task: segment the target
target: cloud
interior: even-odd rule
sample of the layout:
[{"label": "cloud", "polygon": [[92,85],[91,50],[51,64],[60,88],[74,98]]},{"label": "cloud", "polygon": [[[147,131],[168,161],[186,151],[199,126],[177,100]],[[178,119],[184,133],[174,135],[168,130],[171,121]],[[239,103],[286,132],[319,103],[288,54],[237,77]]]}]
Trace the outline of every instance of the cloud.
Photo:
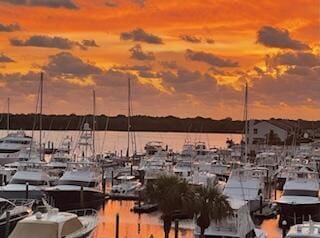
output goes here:
[{"label": "cloud", "polygon": [[140,77],[147,78],[155,78],[159,77],[159,74],[149,71],[143,70],[141,72],[140,70],[138,74]]},{"label": "cloud", "polygon": [[95,40],[88,40],[84,39],[86,40],[82,40],[82,45],[86,47],[100,47],[96,44]]},{"label": "cloud", "polygon": [[269,26],[262,26],[257,33],[257,42],[265,46],[270,47],[285,49],[302,50],[307,50],[311,48],[306,44],[294,39],[292,39],[289,33],[286,29],[282,29],[276,28]]},{"label": "cloud", "polygon": [[108,0],[105,4],[106,6],[111,7],[118,7],[118,4],[113,0]]},{"label": "cloud", "polygon": [[152,44],[163,44],[163,42],[161,38],[157,36],[150,33],[145,32],[144,30],[140,28],[137,28],[132,31],[128,32],[125,32],[121,33],[120,38],[122,40],[129,40],[139,42],[144,42]]},{"label": "cloud", "polygon": [[150,65],[123,65],[121,66],[114,66],[113,69],[116,69],[126,71],[132,70],[133,71],[148,71],[152,69],[152,66]]},{"label": "cloud", "polygon": [[316,66],[320,65],[320,55],[312,54],[314,53],[304,52],[286,52],[284,53],[279,53],[275,55],[269,56],[266,57],[267,65],[271,66],[286,65],[291,66],[295,65],[300,66]]},{"label": "cloud", "polygon": [[7,63],[16,62],[14,60],[7,56],[2,53],[0,53],[0,63]]},{"label": "cloud", "polygon": [[203,62],[208,64],[212,66],[221,67],[238,67],[238,63],[234,61],[232,61],[228,59],[224,59],[217,56],[213,54],[200,51],[193,51],[189,49],[188,48],[185,55],[188,60]]},{"label": "cloud", "polygon": [[3,2],[15,5],[19,5],[35,7],[40,7],[59,8],[76,9],[80,8],[71,0],[0,0],[0,2]]},{"label": "cloud", "polygon": [[139,5],[140,7],[144,7],[146,2],[146,0],[131,0],[133,3]]},{"label": "cloud", "polygon": [[160,63],[164,68],[173,69],[177,69],[178,67],[177,62],[175,61],[161,61]]},{"label": "cloud", "polygon": [[210,38],[207,38],[206,41],[206,43],[210,44],[214,44],[215,43],[214,39]]},{"label": "cloud", "polygon": [[12,32],[21,30],[21,29],[20,25],[15,23],[16,24],[1,24],[0,22],[0,32]]},{"label": "cloud", "polygon": [[201,43],[202,41],[203,40],[199,37],[194,36],[190,35],[181,35],[180,38],[185,41],[187,42],[196,43]]},{"label": "cloud", "polygon": [[47,65],[43,67],[44,70],[51,75],[58,76],[73,76],[84,77],[90,75],[98,74],[102,72],[102,69],[92,64],[85,62],[81,59],[75,56],[68,52],[62,52],[55,55],[53,55],[49,56],[49,61]]},{"label": "cloud", "polygon": [[143,52],[143,51],[140,44],[137,44],[129,50],[131,53],[131,57],[132,59],[141,60],[154,60],[155,58],[154,54],[151,52]]},{"label": "cloud", "polygon": [[38,35],[34,35],[25,40],[18,39],[14,38],[10,40],[11,45],[20,47],[25,46],[41,47],[48,48],[55,48],[67,50],[65,49],[71,49],[76,46],[83,50],[87,50],[85,49],[87,48],[78,42],[69,40],[69,39],[57,36],[52,36]]}]

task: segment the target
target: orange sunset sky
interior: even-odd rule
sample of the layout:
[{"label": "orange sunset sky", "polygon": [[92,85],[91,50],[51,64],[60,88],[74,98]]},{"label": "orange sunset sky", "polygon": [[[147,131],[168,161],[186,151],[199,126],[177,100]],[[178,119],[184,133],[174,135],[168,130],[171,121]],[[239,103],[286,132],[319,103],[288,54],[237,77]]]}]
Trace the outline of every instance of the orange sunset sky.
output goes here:
[{"label": "orange sunset sky", "polygon": [[249,118],[265,118],[276,117],[287,118],[320,119],[320,0],[314,0],[198,0],[20,0],[0,0],[0,109],[5,110],[7,97],[11,98],[11,112],[35,112],[39,77],[39,72],[43,71],[45,78],[44,113],[90,113],[92,109],[92,89],[96,89],[98,114],[126,114],[127,96],[127,80],[130,76],[132,86],[133,114],[141,114],[162,116],[169,115],[184,117],[200,116],[218,118],[231,117],[235,119],[243,119],[243,87],[246,79],[249,86]]}]

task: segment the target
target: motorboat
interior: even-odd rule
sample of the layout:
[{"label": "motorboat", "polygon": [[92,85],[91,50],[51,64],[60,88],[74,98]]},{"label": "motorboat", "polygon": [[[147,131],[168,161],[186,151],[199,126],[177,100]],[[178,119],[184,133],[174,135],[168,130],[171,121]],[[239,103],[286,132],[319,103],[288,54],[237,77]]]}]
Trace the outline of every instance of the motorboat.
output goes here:
[{"label": "motorboat", "polygon": [[[249,237],[256,238],[266,238],[266,234],[261,230],[256,228],[251,218],[249,210],[248,205],[245,201],[236,199],[229,199],[229,203],[231,207],[234,211],[232,215],[231,215],[219,222],[211,221],[209,227],[205,231],[204,237],[209,238],[213,237],[218,238],[245,238]],[[194,238],[200,238],[200,227],[196,225],[195,221]]]},{"label": "motorboat", "polygon": [[284,185],[283,192],[282,196],[276,201],[279,206],[279,211],[280,215],[279,224],[281,226],[283,221],[286,221],[288,225],[299,224],[306,220],[311,219],[318,222],[320,221],[320,209],[319,186],[319,177],[318,173],[312,172],[306,169],[301,169],[297,171],[292,171],[288,173],[288,176]]},{"label": "motorboat", "polygon": [[60,212],[58,209],[54,208],[45,213],[38,212],[31,216],[25,218],[19,221],[14,229],[8,238],[23,238],[27,237],[32,238],[81,238],[90,237],[97,225],[97,216],[96,211],[92,210],[82,210],[71,212]]},{"label": "motorboat", "polygon": [[62,176],[58,181],[57,185],[46,189],[46,193],[49,201],[53,205],[61,210],[66,210],[84,208],[99,208],[104,200],[104,195],[102,190],[100,186],[101,184],[101,175],[100,170],[97,164],[92,162],[74,162],[72,163],[68,163],[68,167]]},{"label": "motorboat", "polygon": [[261,196],[263,196],[264,192],[264,185],[263,176],[261,176],[261,170],[257,170],[252,168],[242,168],[238,169],[234,169],[231,174],[226,184],[223,194],[232,199],[241,200],[248,202],[249,211],[251,212],[259,209]]},{"label": "motorboat", "polygon": [[302,223],[304,224],[299,224],[291,226],[285,238],[307,238],[305,237],[312,238],[320,238],[320,223],[311,221],[305,222]]},{"label": "motorboat", "polygon": [[3,198],[0,198],[0,237],[5,237],[5,234],[10,234],[17,222],[25,218],[30,215],[31,215],[32,211],[32,207],[34,202],[34,200],[14,200],[10,201]]},{"label": "motorboat", "polygon": [[135,176],[120,176],[115,180],[116,184],[114,184],[111,188],[109,195],[112,198],[129,198],[138,195],[138,192],[141,187],[141,183],[137,180]]},{"label": "motorboat", "polygon": [[12,177],[8,184],[0,187],[0,197],[8,199],[32,199],[41,200],[44,195],[45,188],[50,187],[50,177],[43,168],[41,164],[33,163],[29,163],[25,165],[27,166],[20,167],[16,173]]},{"label": "motorboat", "polygon": [[32,139],[31,137],[26,135],[27,134],[23,131],[19,131],[15,132],[12,132],[8,133],[8,135],[1,139],[0,140],[0,165],[2,165],[15,162],[19,160],[19,157],[17,156],[19,151],[28,147],[32,144]]}]

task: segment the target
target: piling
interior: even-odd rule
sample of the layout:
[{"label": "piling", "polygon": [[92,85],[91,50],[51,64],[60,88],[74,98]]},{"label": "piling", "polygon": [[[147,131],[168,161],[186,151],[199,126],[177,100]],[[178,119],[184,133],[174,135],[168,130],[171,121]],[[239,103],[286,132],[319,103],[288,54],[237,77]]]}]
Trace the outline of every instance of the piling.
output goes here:
[{"label": "piling", "polygon": [[119,215],[117,212],[116,217],[116,221],[115,234],[115,238],[119,238]]},{"label": "piling", "polygon": [[5,238],[9,237],[10,229],[10,211],[6,211],[6,217],[5,232]]},{"label": "piling", "polygon": [[111,184],[113,187],[114,183],[114,171],[112,169],[111,174]]},{"label": "piling", "polygon": [[103,168],[102,173],[102,185],[103,193],[104,197],[106,193],[106,184],[105,175],[104,177],[105,172]]},{"label": "piling", "polygon": [[26,190],[25,197],[28,201],[29,197],[29,184],[27,181],[25,185],[26,185],[26,189],[25,192]]},{"label": "piling", "polygon": [[259,209],[261,215],[263,211],[263,197],[261,193],[260,195],[260,207],[259,205],[260,211]]},{"label": "piling", "polygon": [[177,238],[178,238],[179,224],[179,220],[177,219],[175,219],[175,233],[174,237]]},{"label": "piling", "polygon": [[132,177],[133,173],[133,164],[131,162],[130,170],[130,174]]},{"label": "piling", "polygon": [[83,189],[83,185],[81,185],[80,192],[80,204],[83,209],[84,205],[84,195],[83,192],[84,194]]},{"label": "piling", "polygon": [[286,234],[287,222],[288,221],[284,220],[282,222],[282,237],[285,238]]},{"label": "piling", "polygon": [[7,174],[3,175],[4,185],[7,185],[7,175],[5,175]]}]

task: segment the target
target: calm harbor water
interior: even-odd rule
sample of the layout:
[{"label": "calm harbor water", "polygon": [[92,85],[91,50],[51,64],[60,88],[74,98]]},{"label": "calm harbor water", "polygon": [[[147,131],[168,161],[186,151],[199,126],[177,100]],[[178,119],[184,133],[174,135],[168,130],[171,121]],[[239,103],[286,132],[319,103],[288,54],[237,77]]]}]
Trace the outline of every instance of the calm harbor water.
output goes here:
[{"label": "calm harbor water", "polygon": [[[107,201],[104,209],[99,210],[100,218],[100,222],[94,234],[93,238],[111,238],[115,237],[115,224],[116,214],[119,213],[120,217],[120,238],[150,238],[151,234],[155,238],[163,238],[163,232],[162,223],[159,213],[145,214],[139,215],[129,211],[135,203],[128,201]],[[143,152],[145,144],[150,141],[161,141],[174,151],[180,151],[185,141],[193,142],[202,141],[206,143],[210,147],[216,147],[221,148],[225,147],[227,138],[232,139],[236,142],[240,141],[242,135],[234,134],[215,134],[193,133],[148,132],[135,132],[137,152]],[[106,131],[106,132],[100,131],[96,133],[96,152],[117,151],[119,154],[121,150],[126,152],[127,142],[127,132]],[[75,142],[79,136],[79,131],[43,131],[43,141],[49,141],[54,142],[55,146],[59,145],[64,137],[71,136]],[[281,238],[281,232],[277,227],[277,220],[273,219],[262,222],[261,228],[268,233],[268,238]],[[184,221],[180,223],[180,230],[179,237],[184,238],[193,238],[192,221]],[[7,131],[1,130],[0,137],[6,136]],[[33,138],[38,139],[39,133],[35,130]],[[171,237],[174,238],[174,230],[172,225]],[[31,136],[31,131],[25,132]]]}]

